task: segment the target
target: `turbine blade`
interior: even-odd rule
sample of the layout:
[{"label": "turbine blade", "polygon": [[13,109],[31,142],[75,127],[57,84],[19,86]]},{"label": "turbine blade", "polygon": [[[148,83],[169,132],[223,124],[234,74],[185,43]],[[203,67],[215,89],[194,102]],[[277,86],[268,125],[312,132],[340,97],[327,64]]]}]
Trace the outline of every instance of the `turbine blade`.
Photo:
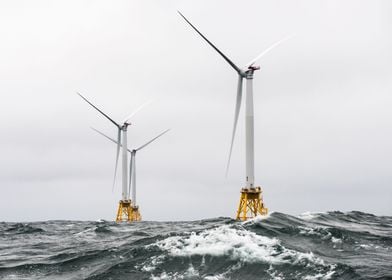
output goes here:
[{"label": "turbine blade", "polygon": [[118,127],[120,127],[120,125],[118,124],[112,119],[102,111],[94,105],[82,95],[78,92],[77,93],[78,95],[94,108],[104,116],[115,125]]},{"label": "turbine blade", "polygon": [[90,127],[90,128],[106,138],[116,144],[117,144],[117,141],[110,137],[106,135],[100,131],[92,127]]},{"label": "turbine blade", "polygon": [[[114,139],[108,136],[96,129],[92,127],[90,127],[90,128],[103,136],[109,140],[116,144],[118,144],[118,142]],[[129,150],[128,148],[128,152],[131,152],[130,148]],[[120,146],[122,147],[122,145],[120,142]]]},{"label": "turbine blade", "polygon": [[242,72],[240,68],[237,66],[225,55],[210,41],[189,21],[180,11],[177,11],[184,20],[200,35],[205,41],[221,55],[235,70],[236,71],[240,74]]},{"label": "turbine blade", "polygon": [[118,129],[117,146],[116,156],[115,169],[113,182],[112,191],[113,192],[114,190],[116,175],[118,164],[119,155],[121,144],[121,129]]},{"label": "turbine blade", "polygon": [[231,157],[232,153],[233,146],[236,130],[241,105],[242,95],[242,89],[243,77],[240,75],[239,74],[238,80],[237,91],[236,104],[234,118],[234,122],[231,140],[231,142],[229,154],[228,161],[226,169],[226,176],[227,176],[230,164]]},{"label": "turbine blade", "polygon": [[132,173],[133,167],[132,169],[133,157],[134,157],[133,153],[131,153],[130,164],[129,177],[129,181],[128,194],[131,194],[131,187]]},{"label": "turbine blade", "polygon": [[133,166],[132,185],[132,197],[133,205],[136,206],[137,206],[136,197],[136,154],[135,152],[133,159]]},{"label": "turbine blade", "polygon": [[270,51],[285,41],[286,41],[294,37],[294,33],[293,35],[288,36],[276,42],[266,49],[255,58],[246,65],[245,68],[247,68],[253,65],[254,64],[265,55]]},{"label": "turbine blade", "polygon": [[136,151],[138,151],[142,149],[154,141],[158,138],[162,136],[162,135],[166,133],[171,129],[168,129],[166,130],[155,137],[143,145],[136,149]]},{"label": "turbine blade", "polygon": [[131,118],[142,109],[146,106],[152,103],[154,101],[150,100],[144,103],[140,106],[132,113],[126,117],[123,121],[123,123],[125,123],[130,124],[128,123]]}]

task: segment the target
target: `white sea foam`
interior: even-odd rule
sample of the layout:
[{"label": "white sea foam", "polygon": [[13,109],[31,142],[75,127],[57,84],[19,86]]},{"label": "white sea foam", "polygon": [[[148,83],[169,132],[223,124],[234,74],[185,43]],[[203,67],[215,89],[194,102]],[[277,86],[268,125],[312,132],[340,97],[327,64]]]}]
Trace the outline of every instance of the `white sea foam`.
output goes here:
[{"label": "white sea foam", "polygon": [[137,266],[137,268],[139,268],[143,271],[150,272],[156,269],[157,265],[161,264],[163,262],[164,256],[153,256],[145,262],[140,265]]},{"label": "white sea foam", "polygon": [[261,262],[271,264],[298,263],[309,262],[315,264],[324,265],[323,260],[314,256],[312,252],[304,253],[288,249],[282,246],[278,239],[258,235],[250,231],[243,229],[236,229],[229,225],[226,225],[203,231],[197,234],[193,233],[188,236],[173,236],[160,241],[155,244],[161,249],[168,252],[171,256],[191,256],[195,255],[226,256],[234,260],[249,263]]},{"label": "white sea foam", "polygon": [[89,228],[80,232],[74,234],[75,236],[82,235],[86,233],[90,232],[96,229],[96,227],[92,227],[94,228]]},{"label": "white sea foam", "polygon": [[243,225],[255,223],[268,219],[273,212],[272,212],[265,215],[259,215],[255,217],[242,222]]},{"label": "white sea foam", "polygon": [[303,279],[306,280],[324,280],[331,279],[331,278],[335,272],[333,269],[331,270],[324,274],[325,273],[318,273],[315,275],[309,275],[304,277]]},{"label": "white sea foam", "polygon": [[297,216],[300,218],[304,220],[308,220],[312,219],[317,218],[322,214],[324,213],[322,212],[305,212]]},{"label": "white sea foam", "polygon": [[321,238],[321,240],[330,240],[332,243],[337,244],[342,244],[343,242],[343,240],[339,238],[333,237],[331,233],[327,230],[330,228],[326,227],[321,227],[311,228],[307,227],[299,226],[300,231],[299,233],[303,235],[309,236],[310,235],[317,236]]},{"label": "white sea foam", "polygon": [[342,239],[333,237],[332,236],[331,241],[336,244],[341,244],[342,243]]},{"label": "white sea foam", "polygon": [[151,278],[153,280],[166,280],[173,279],[173,276],[169,274],[165,273],[167,272],[163,272],[158,276],[152,275]]},{"label": "white sea foam", "polygon": [[[151,275],[151,279],[154,280],[173,280],[188,279],[192,279],[196,277],[200,277],[199,272],[196,270],[194,268],[192,264],[190,264],[188,268],[184,273],[174,272],[163,272],[159,275]],[[208,278],[203,278],[206,279]]]},{"label": "white sea foam", "polygon": [[206,280],[221,280],[228,279],[223,276],[224,275],[218,274],[220,275],[207,276],[203,278]]},{"label": "white sea foam", "polygon": [[272,265],[271,264],[268,270],[266,270],[266,271],[273,280],[283,280],[284,278],[283,273],[280,273],[275,270],[274,269]]},{"label": "white sea foam", "polygon": [[198,271],[194,268],[192,264],[190,264],[188,268],[185,272],[181,273],[177,272],[170,272],[164,271],[157,275],[152,274],[150,278],[150,279],[155,280],[176,280],[191,279],[198,278],[196,279],[211,280],[224,280],[229,279],[231,278],[227,276],[232,272],[241,268],[241,265],[239,264],[232,266],[226,271],[223,273],[218,274],[214,275],[205,275],[207,276],[200,275],[199,271]]},{"label": "white sea foam", "polygon": [[[224,273],[214,275],[200,276],[202,279],[213,280],[227,279],[232,271],[239,269],[247,263],[264,263],[270,265],[270,269],[266,272],[274,279],[278,280],[284,279],[284,275],[273,268],[277,265],[298,265],[314,269],[314,276],[309,275],[308,279],[329,279],[334,273],[335,266],[326,263],[311,252],[305,253],[290,249],[284,247],[277,238],[271,238],[264,236],[258,235],[241,227],[237,228],[232,225],[225,225],[202,231],[198,233],[193,232],[182,236],[172,236],[148,246],[156,246],[173,257],[181,257],[202,256],[202,264],[205,256],[226,257],[239,262]],[[198,272],[191,266],[185,273],[173,272],[164,272],[157,276],[152,275],[152,279],[186,279],[193,275],[197,277]],[[150,266],[147,270],[153,273],[155,265],[150,261]]]},{"label": "white sea foam", "polygon": [[320,236],[322,235],[318,232],[314,230],[316,229],[302,226],[298,226],[298,229],[300,229],[300,232],[298,233],[305,235],[315,235]]},{"label": "white sea foam", "polygon": [[260,236],[248,231],[235,229],[226,225],[212,229],[206,230],[198,234],[193,233],[186,237],[180,236],[176,236],[170,237],[158,242],[156,245],[163,250],[167,251],[170,255],[175,256],[209,255],[214,256],[229,256],[233,259],[240,260],[246,262],[256,262],[260,261],[270,263],[282,262],[282,259],[278,256],[278,252],[274,246],[279,244],[278,239]]},{"label": "white sea foam", "polygon": [[372,244],[361,244],[360,243],[359,248],[367,249],[370,249],[372,246]]}]

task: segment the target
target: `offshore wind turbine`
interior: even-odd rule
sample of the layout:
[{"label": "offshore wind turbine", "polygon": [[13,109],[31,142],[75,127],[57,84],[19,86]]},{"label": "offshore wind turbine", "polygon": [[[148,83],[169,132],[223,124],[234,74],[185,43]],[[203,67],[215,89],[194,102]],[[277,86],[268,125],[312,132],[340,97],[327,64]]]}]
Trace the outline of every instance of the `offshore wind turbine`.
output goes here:
[{"label": "offshore wind turbine", "polygon": [[113,191],[115,183],[116,176],[118,164],[119,155],[121,146],[123,147],[122,154],[122,194],[117,213],[116,221],[131,221],[131,202],[129,197],[128,186],[128,164],[127,141],[127,129],[130,124],[131,126],[130,120],[140,109],[147,104],[144,104],[131,114],[126,117],[121,123],[115,121],[101,110],[93,104],[86,98],[78,92],[76,93],[85,101],[117,127],[118,131],[117,136],[117,145],[115,167],[113,182],[112,191]]},{"label": "offshore wind turbine", "polygon": [[[141,219],[140,211],[139,210],[139,206],[137,205],[136,196],[136,153],[144,148],[163,135],[169,131],[171,129],[167,129],[152,139],[141,146],[137,148],[132,150],[127,148],[127,150],[131,155],[130,162],[129,185],[128,193],[132,192],[132,210],[133,220],[136,221],[140,221]],[[119,146],[119,142],[103,133],[95,128],[91,128],[95,131],[111,141]],[[124,148],[123,146],[123,150],[125,150]]]},{"label": "offshore wind turbine", "polygon": [[245,181],[245,188],[241,188],[241,196],[236,217],[237,219],[246,220],[259,214],[264,215],[268,214],[268,209],[264,207],[263,199],[262,199],[260,186],[255,187],[254,164],[254,116],[253,93],[253,80],[254,72],[261,67],[254,64],[270,51],[281,43],[290,38],[288,37],[283,39],[273,44],[261,53],[242,68],[239,67],[234,63],[196,28],[182,13],[178,11],[180,15],[206,42],[237,72],[238,76],[236,103],[234,117],[234,122],[228,160],[226,170],[226,174],[227,174],[230,163],[232,151],[236,130],[241,105],[242,97],[243,79],[246,79],[245,123],[245,136],[246,140],[245,151],[245,168],[246,172]]}]

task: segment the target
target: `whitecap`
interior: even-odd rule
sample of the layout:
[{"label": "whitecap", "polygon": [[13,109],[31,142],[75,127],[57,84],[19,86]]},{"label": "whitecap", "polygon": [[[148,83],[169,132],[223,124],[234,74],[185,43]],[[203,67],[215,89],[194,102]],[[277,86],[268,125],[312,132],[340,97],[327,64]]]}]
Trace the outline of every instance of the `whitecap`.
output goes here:
[{"label": "whitecap", "polygon": [[340,244],[342,243],[342,239],[333,237],[332,236],[331,240],[333,243]]},{"label": "whitecap", "polygon": [[96,227],[91,227],[93,228],[89,228],[80,232],[73,234],[76,236],[81,235],[85,233],[87,233],[96,229]]},{"label": "whitecap", "polygon": [[279,257],[275,256],[279,254],[274,246],[279,244],[278,239],[261,236],[249,231],[235,229],[226,225],[212,229],[206,230],[198,234],[193,232],[188,237],[176,236],[170,237],[156,243],[159,248],[174,256],[190,256],[194,255],[229,256],[233,259],[240,260],[246,262],[254,262],[261,261],[271,263],[280,262]]},{"label": "whitecap", "polygon": [[242,222],[242,225],[245,225],[251,223],[251,224],[268,219],[273,212],[272,212],[265,215],[259,215],[255,217]]},{"label": "whitecap", "polygon": [[157,242],[153,245],[158,247],[162,250],[168,252],[169,255],[174,256],[187,257],[196,255],[203,256],[207,255],[214,256],[226,256],[233,260],[237,260],[241,262],[250,263],[255,263],[260,262],[269,264],[304,263],[311,263],[317,265],[326,266],[323,260],[313,255],[313,252],[304,253],[285,248],[277,238],[271,238],[259,235],[255,233],[242,228],[234,228],[230,225],[224,225],[211,229],[205,230],[199,233],[192,233],[187,236],[177,236],[169,237],[163,240]]},{"label": "whitecap", "polygon": [[320,217],[321,214],[323,214],[323,212],[312,212],[309,211],[302,213],[299,215],[298,214],[298,218],[306,220],[308,220]]},{"label": "whitecap", "polygon": [[191,279],[197,277],[199,278],[200,276],[198,271],[194,268],[192,264],[190,264],[188,268],[184,273],[174,272],[168,272],[164,271],[159,275],[155,276],[157,275],[152,274],[151,277],[152,280],[168,280],[187,279]]}]

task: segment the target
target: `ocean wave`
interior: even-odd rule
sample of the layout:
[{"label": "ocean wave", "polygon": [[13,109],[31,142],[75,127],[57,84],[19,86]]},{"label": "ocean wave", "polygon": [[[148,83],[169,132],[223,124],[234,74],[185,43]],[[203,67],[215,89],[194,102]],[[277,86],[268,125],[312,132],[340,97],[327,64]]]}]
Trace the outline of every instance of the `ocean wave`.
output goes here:
[{"label": "ocean wave", "polygon": [[186,236],[175,236],[164,239],[150,246],[156,245],[161,249],[168,252],[173,256],[211,255],[212,256],[226,256],[246,262],[251,262],[264,261],[269,263],[278,261],[279,253],[276,248],[279,244],[279,240],[257,235],[249,231],[236,229],[230,226],[223,226],[197,233],[193,232]]},{"label": "ocean wave", "polygon": [[26,223],[15,223],[10,226],[5,230],[1,233],[8,234],[28,234],[41,233],[45,232],[45,230],[39,227]]},{"label": "ocean wave", "polygon": [[392,218],[373,215],[354,211],[346,213],[335,211],[322,213],[308,213],[304,215],[294,216],[276,212],[244,222],[239,222],[229,218],[218,218],[189,222],[144,222],[128,224],[119,224],[102,220],[89,222],[75,221],[53,221],[29,223],[0,223],[0,279],[89,279],[93,280],[114,279],[202,279],[210,280],[236,279],[392,279]]},{"label": "ocean wave", "polygon": [[[267,266],[290,266],[300,274],[303,269],[311,270],[316,275],[323,275],[324,279],[329,279],[335,272],[334,270],[335,266],[324,262],[321,258],[316,257],[312,252],[301,252],[285,248],[277,238],[271,238],[259,235],[240,227],[226,225],[196,233],[194,232],[185,236],[175,236],[167,238],[149,246],[156,246],[161,250],[168,253],[170,257],[189,257],[198,256],[203,257],[207,256],[216,257],[228,258],[233,261],[237,261],[243,264],[263,264]],[[154,266],[151,261],[148,271],[154,271]],[[160,264],[164,261],[161,259]]]}]

